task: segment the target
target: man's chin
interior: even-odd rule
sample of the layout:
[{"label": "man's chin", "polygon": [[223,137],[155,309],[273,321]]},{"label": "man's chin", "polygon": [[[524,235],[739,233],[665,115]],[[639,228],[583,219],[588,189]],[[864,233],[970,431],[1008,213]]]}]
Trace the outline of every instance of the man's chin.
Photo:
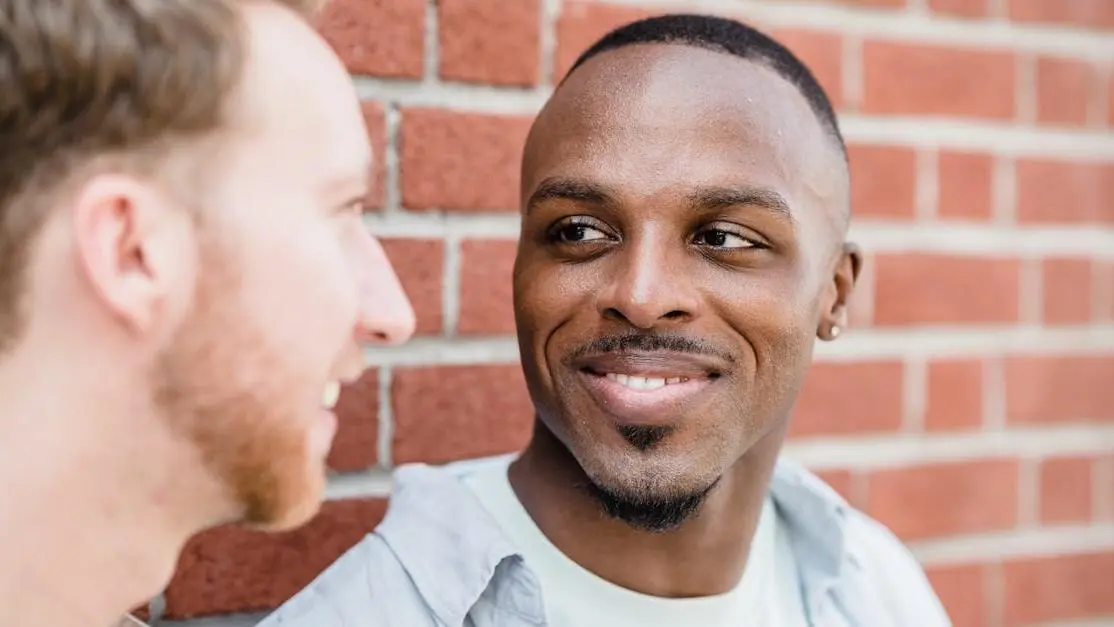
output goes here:
[{"label": "man's chin", "polygon": [[[718,478],[707,481],[696,481],[691,477],[671,477],[660,469],[643,468],[636,474],[586,473],[589,479],[584,488],[607,515],[636,529],[651,532],[663,532],[677,527],[697,515],[707,496],[718,483]],[[627,471],[631,470],[630,465],[625,465]]]},{"label": "man's chin", "polygon": [[711,485],[699,490],[659,493],[626,489],[618,490],[591,483],[588,490],[606,514],[638,530],[655,533],[665,532],[678,527],[697,515],[707,495],[716,484]]},{"label": "man's chin", "polygon": [[290,531],[298,528],[306,524],[318,514],[321,508],[321,497],[308,498],[293,507],[276,513],[272,516],[266,518],[246,519],[241,522],[241,526],[252,530],[271,533]]},{"label": "man's chin", "polygon": [[280,492],[258,492],[245,503],[244,516],[240,522],[242,526],[254,530],[270,532],[288,531],[302,526],[310,521],[319,513],[325,494],[325,470],[323,462],[304,475],[295,477],[288,475],[279,479],[275,486]]}]

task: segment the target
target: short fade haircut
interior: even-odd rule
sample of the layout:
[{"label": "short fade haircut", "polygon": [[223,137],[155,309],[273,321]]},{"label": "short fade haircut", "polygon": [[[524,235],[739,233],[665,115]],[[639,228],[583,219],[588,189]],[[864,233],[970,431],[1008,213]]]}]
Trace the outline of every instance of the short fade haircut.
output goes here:
[{"label": "short fade haircut", "polygon": [[26,266],[32,245],[59,196],[98,168],[119,168],[124,171],[153,172],[180,143],[207,137],[224,124],[230,94],[238,85],[246,57],[242,8],[252,2],[270,2],[291,9],[308,18],[322,8],[323,0],[0,0],[0,182],[0,352],[9,346],[20,332]]},{"label": "short fade haircut", "polygon": [[720,17],[691,14],[669,14],[639,20],[620,27],[605,35],[579,57],[564,77],[563,82],[582,64],[600,53],[636,44],[677,44],[726,53],[765,65],[796,87],[804,97],[822,125],[832,136],[846,160],[846,146],[834,110],[826,93],[807,66],[783,45],[752,27],[740,22]]}]

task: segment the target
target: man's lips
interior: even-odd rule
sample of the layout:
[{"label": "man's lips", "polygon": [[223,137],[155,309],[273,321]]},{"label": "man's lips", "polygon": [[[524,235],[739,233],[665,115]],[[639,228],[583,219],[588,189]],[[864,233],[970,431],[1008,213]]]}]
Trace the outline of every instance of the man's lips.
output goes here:
[{"label": "man's lips", "polygon": [[623,351],[584,356],[574,360],[571,365],[577,369],[599,375],[618,374],[629,376],[662,379],[717,379],[725,370],[724,365],[716,358],[688,353],[665,351],[651,351],[645,352]]},{"label": "man's lips", "polygon": [[682,416],[686,405],[699,400],[713,383],[723,375],[724,367],[718,360],[700,355],[664,351],[636,352],[622,351],[582,357],[573,362],[586,389],[598,405],[621,424],[640,425],[663,425],[673,423]]}]

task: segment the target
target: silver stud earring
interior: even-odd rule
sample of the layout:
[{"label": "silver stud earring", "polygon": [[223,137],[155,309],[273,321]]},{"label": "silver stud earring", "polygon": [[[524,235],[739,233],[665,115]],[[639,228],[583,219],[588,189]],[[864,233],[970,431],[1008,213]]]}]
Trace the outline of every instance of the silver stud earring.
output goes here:
[{"label": "silver stud earring", "polygon": [[829,332],[832,340],[838,338],[841,332],[841,327],[838,325],[832,325]]}]

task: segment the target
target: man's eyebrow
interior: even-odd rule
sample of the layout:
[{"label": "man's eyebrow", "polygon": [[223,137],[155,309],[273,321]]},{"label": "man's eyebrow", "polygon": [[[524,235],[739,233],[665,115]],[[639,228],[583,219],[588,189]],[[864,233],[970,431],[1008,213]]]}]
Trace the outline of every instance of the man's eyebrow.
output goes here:
[{"label": "man's eyebrow", "polygon": [[529,213],[535,206],[545,201],[559,199],[599,205],[608,204],[613,200],[611,194],[602,186],[586,181],[576,179],[560,177],[547,178],[539,184],[527,201],[524,212]]},{"label": "man's eyebrow", "polygon": [[[690,195],[690,200],[695,207],[708,211],[738,206],[748,206],[762,208],[792,222],[792,212],[788,203],[782,195],[771,189],[753,186],[712,186],[699,189]],[[530,196],[526,204],[526,213],[544,201],[557,199],[597,205],[613,204],[613,195],[606,187],[585,180],[562,177],[552,177],[541,182]]]},{"label": "man's eyebrow", "polygon": [[694,205],[703,209],[710,210],[722,209],[734,206],[747,206],[758,207],[779,215],[784,218],[793,221],[793,216],[789,204],[782,195],[771,189],[759,187],[747,186],[734,187],[716,186],[701,189],[691,195],[691,199]]}]

